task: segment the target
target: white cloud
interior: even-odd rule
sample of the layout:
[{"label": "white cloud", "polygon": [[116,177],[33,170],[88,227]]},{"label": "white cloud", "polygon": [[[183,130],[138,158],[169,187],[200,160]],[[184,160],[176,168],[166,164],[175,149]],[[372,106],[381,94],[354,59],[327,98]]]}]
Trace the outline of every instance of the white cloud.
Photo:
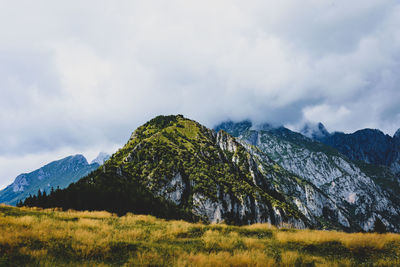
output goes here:
[{"label": "white cloud", "polygon": [[342,130],[343,124],[348,123],[348,118],[351,118],[351,111],[344,106],[332,106],[325,104],[315,106],[307,107],[303,109],[304,119],[307,121],[319,122],[323,122],[328,125],[335,125],[337,130]]},{"label": "white cloud", "polygon": [[[391,134],[400,126],[400,65],[400,32],[400,5],[397,1],[357,0],[352,2],[335,0],[325,1],[308,0],[304,1],[186,1],[70,1],[62,3],[51,1],[23,1],[13,2],[0,0],[0,91],[0,137],[3,142],[0,148],[0,165],[8,158],[18,163],[10,164],[13,173],[26,171],[30,165],[16,159],[29,155],[50,160],[66,148],[79,152],[123,144],[136,127],[158,114],[181,113],[210,126],[224,119],[250,119],[294,124],[302,120],[322,121],[332,130],[352,131],[359,127],[379,128]],[[9,179],[10,171],[0,173],[0,179]]]}]

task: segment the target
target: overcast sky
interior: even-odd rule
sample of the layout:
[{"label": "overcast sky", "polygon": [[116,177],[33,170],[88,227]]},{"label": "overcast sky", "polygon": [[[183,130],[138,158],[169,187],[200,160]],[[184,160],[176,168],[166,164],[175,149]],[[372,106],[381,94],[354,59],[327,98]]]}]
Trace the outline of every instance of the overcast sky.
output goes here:
[{"label": "overcast sky", "polygon": [[0,188],[12,182],[17,174],[31,171],[50,161],[81,152],[91,160],[101,151],[112,153],[126,142],[132,131],[140,125],[158,114],[183,114],[210,127],[223,120],[251,119],[260,122],[272,122],[297,127],[306,121],[323,122],[330,131],[337,130],[349,132],[362,128],[378,128],[391,135],[400,127],[400,7],[399,1],[366,0],[240,1],[229,0],[195,1],[70,1],[0,1]]}]

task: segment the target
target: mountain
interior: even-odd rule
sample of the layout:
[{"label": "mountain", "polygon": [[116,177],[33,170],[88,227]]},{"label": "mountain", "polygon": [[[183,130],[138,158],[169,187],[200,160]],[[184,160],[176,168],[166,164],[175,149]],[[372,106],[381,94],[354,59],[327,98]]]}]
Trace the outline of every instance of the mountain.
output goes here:
[{"label": "mountain", "polygon": [[[309,220],[322,214],[330,214],[331,222],[336,221],[343,226],[349,224],[349,228],[355,229],[358,227],[366,232],[373,228],[375,220],[379,218],[391,231],[399,231],[400,211],[400,199],[398,195],[400,188],[399,180],[386,168],[365,163],[353,161],[333,148],[322,143],[309,138],[301,134],[293,132],[283,127],[272,128],[268,130],[259,130],[247,122],[245,128],[241,122],[236,128],[234,123],[230,122],[219,125],[214,128],[225,130],[244,142],[256,147],[283,168],[307,181],[311,184],[306,192],[297,189],[293,192],[288,191],[285,184],[279,183],[276,187],[282,187],[290,196],[297,192],[300,196],[310,200],[304,208],[308,208]],[[315,128],[318,132],[311,132],[311,136],[327,136],[327,131],[320,124]],[[301,211],[302,206],[298,205]],[[302,213],[307,215],[307,211]]]},{"label": "mountain", "polygon": [[13,183],[8,186],[4,189],[0,191],[0,203],[3,203],[11,205],[16,205],[21,200],[23,200],[30,195],[34,195],[38,193],[38,190],[49,193],[52,188],[63,188],[85,176],[99,167],[98,163],[89,164],[83,155],[77,155],[73,156],[70,156],[60,160],[54,161],[32,172],[18,175]]},{"label": "mountain", "polygon": [[93,164],[97,163],[99,165],[103,165],[105,161],[107,161],[111,156],[106,153],[102,152],[100,152],[96,158],[91,161],[91,164]]},{"label": "mountain", "polygon": [[121,214],[129,212],[155,215],[162,218],[240,224],[267,222],[277,225],[289,224],[299,228],[339,229],[349,231],[373,230],[375,222],[382,222],[389,231],[399,231],[400,209],[400,199],[396,193],[400,187],[398,181],[387,168],[376,168],[371,164],[353,162],[333,148],[282,127],[274,127],[268,124],[254,126],[248,121],[239,123],[225,122],[212,130],[180,115],[157,116],[134,131],[126,145],[113,154],[102,167],[64,189],[57,190],[48,195],[42,195],[26,198],[24,205],[30,206],[71,208],[81,210],[105,210]]},{"label": "mountain", "polygon": [[347,134],[339,132],[329,133],[320,122],[317,127],[314,127],[310,124],[306,124],[302,130],[301,133],[306,136],[323,143],[336,149],[351,159],[361,161],[372,164],[386,166],[390,168],[394,174],[400,174],[400,128],[393,137],[392,137],[376,129],[363,129],[350,134]]},{"label": "mountain", "polygon": [[311,138],[312,139],[319,139],[324,138],[330,136],[330,134],[322,123],[319,123],[315,125],[313,124],[308,123],[307,125],[306,123],[300,132],[307,137]]},{"label": "mountain", "polygon": [[[224,221],[228,223],[245,224],[260,222],[270,222],[277,225],[288,223],[300,228],[309,227],[322,227],[325,220],[330,225],[329,216],[311,220],[303,214],[308,211],[304,192],[310,188],[319,191],[310,184],[283,169],[257,149],[241,143],[224,131],[216,132],[178,114],[177,116],[158,116],[134,131],[127,144],[116,152],[102,167],[63,190],[57,190],[48,196],[33,197],[26,200],[24,204],[30,206],[55,207],[82,209],[102,209],[122,214],[128,212],[152,214],[160,217],[217,222]],[[286,189],[294,191],[297,187],[302,192],[300,197],[287,195],[273,184],[281,182],[288,184]]]}]

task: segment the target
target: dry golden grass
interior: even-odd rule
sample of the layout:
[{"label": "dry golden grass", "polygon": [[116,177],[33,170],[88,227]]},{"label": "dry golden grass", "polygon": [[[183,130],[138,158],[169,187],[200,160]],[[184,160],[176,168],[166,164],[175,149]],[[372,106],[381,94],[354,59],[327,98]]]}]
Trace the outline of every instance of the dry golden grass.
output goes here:
[{"label": "dry golden grass", "polygon": [[265,229],[272,230],[277,230],[277,227],[273,225],[264,223],[265,224],[255,223],[257,224],[247,225],[243,226],[244,229],[255,230],[267,230]]},{"label": "dry golden grass", "polygon": [[286,243],[293,242],[297,243],[314,244],[318,244],[332,242],[340,242],[346,247],[350,249],[354,248],[367,247],[378,249],[383,249],[387,245],[394,243],[400,243],[400,235],[391,233],[382,234],[372,233],[354,233],[350,234],[342,232],[331,231],[302,230],[304,231],[286,232],[278,231],[274,233],[277,240],[282,243]]},{"label": "dry golden grass", "polygon": [[164,257],[155,251],[149,251],[151,252],[146,251],[148,252],[141,252],[137,253],[136,257],[131,259],[126,265],[127,266],[158,266],[165,265],[166,261]]},{"label": "dry golden grass", "polygon": [[221,224],[215,225],[194,224],[182,221],[166,221],[151,216],[130,214],[120,217],[107,212],[69,211],[63,212],[56,209],[18,208],[1,205],[0,210],[0,266],[24,266],[28,265],[45,266],[195,266],[345,266],[371,265],[376,266],[400,266],[400,234],[375,234],[355,233],[351,234],[333,231],[295,230],[279,229],[268,224],[258,224],[240,227]]},{"label": "dry golden grass", "polygon": [[259,239],[257,238],[249,238],[245,237],[241,239],[244,245],[247,249],[252,249],[261,250],[265,248],[266,244]]},{"label": "dry golden grass", "polygon": [[207,266],[211,267],[232,266],[255,266],[253,267],[262,266],[277,266],[276,261],[272,258],[268,257],[265,253],[258,251],[248,250],[250,251],[242,251],[232,254],[227,252],[207,253],[195,253],[185,254],[181,255],[176,263],[177,266]]},{"label": "dry golden grass", "polygon": [[202,237],[202,240],[204,244],[204,247],[209,250],[220,250],[218,249],[227,250],[231,250],[243,243],[238,233],[234,232],[231,232],[227,234],[224,234],[218,231],[211,230],[207,230]]}]

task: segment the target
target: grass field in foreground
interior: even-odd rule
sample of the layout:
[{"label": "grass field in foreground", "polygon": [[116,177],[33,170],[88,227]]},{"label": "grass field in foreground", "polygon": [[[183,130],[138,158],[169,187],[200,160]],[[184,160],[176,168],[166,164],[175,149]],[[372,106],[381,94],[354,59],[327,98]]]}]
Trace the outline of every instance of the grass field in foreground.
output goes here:
[{"label": "grass field in foreground", "polygon": [[70,211],[64,212],[51,209],[19,208],[1,205],[0,210],[0,266],[129,266],[307,266],[400,266],[400,234],[347,233],[330,231],[279,229],[267,224],[258,224],[247,226],[238,226],[194,224],[182,221],[168,221],[149,216],[128,214],[120,218],[107,212],[84,212]]}]

